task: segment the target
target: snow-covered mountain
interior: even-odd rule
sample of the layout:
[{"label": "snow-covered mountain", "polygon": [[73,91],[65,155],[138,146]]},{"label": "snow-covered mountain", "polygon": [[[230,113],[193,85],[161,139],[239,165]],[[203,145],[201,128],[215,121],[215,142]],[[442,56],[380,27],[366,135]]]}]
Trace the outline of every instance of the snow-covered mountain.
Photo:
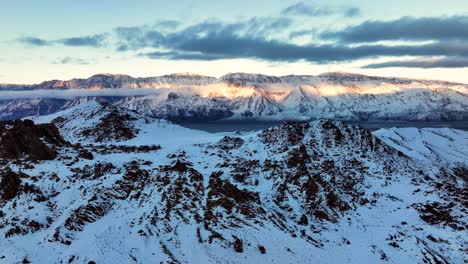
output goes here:
[{"label": "snow-covered mountain", "polygon": [[116,88],[166,88],[181,87],[197,85],[205,85],[216,82],[216,78],[188,73],[178,73],[155,77],[134,78],[128,75],[116,74],[97,74],[85,79],[77,78],[65,81],[61,80],[52,80],[43,82],[38,84],[28,85],[10,85],[6,84],[0,85],[0,89],[9,90],[26,90],[49,89],[93,89]]},{"label": "snow-covered mountain", "polygon": [[[431,165],[438,169],[468,168],[468,131],[446,128],[394,128],[390,129],[381,129],[374,132],[374,135],[381,139],[388,145],[403,152],[414,159],[424,164]],[[465,174],[466,180],[468,180],[468,174]]]},{"label": "snow-covered mountain", "polygon": [[[0,262],[6,263],[315,263],[463,263],[466,259],[467,230],[466,183],[452,167],[441,169],[440,163],[434,164],[431,157],[420,159],[408,148],[421,149],[415,145],[434,139],[431,133],[401,133],[397,130],[377,131],[375,136],[367,130],[336,121],[294,122],[252,133],[212,134],[185,128],[106,103],[88,102],[57,113],[30,121],[0,122],[0,143],[9,145],[19,140],[11,135],[24,135],[39,147],[54,150],[54,155],[43,158],[32,155],[35,150],[22,143],[15,152],[21,156],[0,156]],[[430,130],[445,139],[448,134],[452,145],[466,146],[468,140],[458,130]],[[392,133],[418,136],[422,139],[414,140],[408,136],[395,138],[398,147],[386,144],[393,137]],[[439,155],[449,164],[454,164],[452,155]]]},{"label": "snow-covered mountain", "polygon": [[[257,74],[233,73],[217,78],[188,74],[175,74],[158,77],[136,78],[125,75],[98,74],[87,79],[74,79],[67,81],[50,81],[35,85],[23,86],[23,90],[40,90],[85,89],[90,90],[128,88],[126,89],[152,88],[152,94],[145,96],[132,96],[111,101],[116,105],[120,105],[157,118],[176,119],[243,119],[247,118],[287,120],[304,120],[316,118],[328,118],[348,120],[444,120],[468,120],[468,85],[443,81],[415,80],[399,78],[376,77],[346,73],[328,73],[316,76],[289,75],[280,77]],[[63,109],[71,105],[68,100],[44,99],[0,100],[0,118],[5,120],[28,116],[46,114]],[[3,85],[0,91],[19,90],[18,86]]]}]

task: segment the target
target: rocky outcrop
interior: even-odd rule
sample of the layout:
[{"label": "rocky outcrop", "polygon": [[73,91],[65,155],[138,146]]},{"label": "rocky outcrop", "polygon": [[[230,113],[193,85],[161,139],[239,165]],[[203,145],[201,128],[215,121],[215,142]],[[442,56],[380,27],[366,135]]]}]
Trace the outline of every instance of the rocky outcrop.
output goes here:
[{"label": "rocky outcrop", "polygon": [[0,191],[1,197],[0,195],[1,200],[5,201],[10,200],[16,197],[20,190],[21,180],[21,178],[25,176],[25,174],[21,173],[16,173],[10,170],[6,170],[1,172],[0,173]]},{"label": "rocky outcrop", "polygon": [[51,124],[42,124],[36,125],[32,120],[18,120],[16,121],[0,121],[0,158],[7,159],[17,159],[24,158],[32,160],[49,160],[54,159],[57,155],[58,148],[67,144],[67,142],[63,139],[55,125]]}]

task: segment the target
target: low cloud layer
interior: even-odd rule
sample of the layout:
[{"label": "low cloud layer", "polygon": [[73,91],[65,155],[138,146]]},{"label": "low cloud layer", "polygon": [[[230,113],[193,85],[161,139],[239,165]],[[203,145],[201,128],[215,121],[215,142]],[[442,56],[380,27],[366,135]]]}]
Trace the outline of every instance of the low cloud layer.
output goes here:
[{"label": "low cloud layer", "polygon": [[460,57],[462,58],[454,57],[450,57],[448,58],[423,59],[405,60],[389,61],[387,62],[371,64],[364,66],[363,68],[371,69],[382,68],[394,67],[417,68],[422,68],[426,69],[431,68],[461,68],[468,67],[468,57]]},{"label": "low cloud layer", "polygon": [[44,98],[67,99],[71,99],[79,97],[118,97],[137,96],[158,95],[162,93],[165,89],[148,89],[144,88],[134,89],[121,88],[119,89],[102,89],[98,90],[80,89],[54,90],[38,90],[16,91],[0,91],[0,96],[1,100],[24,99]]}]

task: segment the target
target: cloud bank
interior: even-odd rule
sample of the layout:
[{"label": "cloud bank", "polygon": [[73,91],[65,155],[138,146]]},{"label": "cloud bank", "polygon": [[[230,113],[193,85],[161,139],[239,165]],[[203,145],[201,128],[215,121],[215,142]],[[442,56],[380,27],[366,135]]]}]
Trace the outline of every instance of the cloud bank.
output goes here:
[{"label": "cloud bank", "polygon": [[[453,68],[465,67],[468,56],[468,16],[422,17],[424,18],[406,17],[388,21],[367,21],[338,30],[302,29],[297,27],[297,16],[305,17],[334,15],[338,14],[345,17],[359,16],[361,10],[357,7],[346,7],[313,6],[302,1],[283,9],[280,16],[258,17],[232,22],[210,20],[183,26],[181,22],[172,20],[160,21],[152,25],[125,27],[118,27],[107,33],[50,40],[30,36],[22,37],[17,41],[34,46],[62,45],[72,47],[100,48],[105,46],[120,52],[132,53],[136,56],[152,59],[210,61],[226,59],[250,59],[277,62],[289,62],[304,61],[316,64],[323,64],[340,62],[344,63],[368,59],[404,56],[415,57],[411,61],[391,61],[363,66],[363,68],[401,67],[420,68],[432,68],[436,67]],[[86,61],[78,58],[64,58],[60,63],[86,64]],[[297,42],[297,37],[308,37],[308,42]],[[381,41],[390,41],[395,43],[389,44]]]},{"label": "cloud bank", "polygon": [[453,16],[449,17],[428,17],[424,18],[404,17],[396,20],[386,21],[367,21],[358,25],[350,26],[338,31],[328,31],[321,34],[321,37],[327,39],[335,39],[342,42],[349,43],[364,43],[380,41],[403,40],[413,40],[417,41],[424,40],[434,40],[438,41],[447,40],[468,40],[468,16]]},{"label": "cloud bank", "polygon": [[0,91],[0,96],[1,100],[24,99],[44,98],[67,99],[73,99],[79,97],[120,97],[137,96],[158,95],[167,89],[150,89],[142,88],[134,89],[120,88],[118,89],[101,89],[97,90],[81,89],[53,90],[34,90],[12,91]]}]

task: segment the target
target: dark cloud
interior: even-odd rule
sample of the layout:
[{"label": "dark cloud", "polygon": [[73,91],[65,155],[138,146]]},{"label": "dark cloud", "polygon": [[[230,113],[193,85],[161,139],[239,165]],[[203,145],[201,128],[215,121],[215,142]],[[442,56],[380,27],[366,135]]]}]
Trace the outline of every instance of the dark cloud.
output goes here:
[{"label": "dark cloud", "polygon": [[468,16],[453,16],[451,17],[434,17],[426,18],[404,17],[396,20],[388,21],[367,21],[361,24],[354,26],[350,26],[342,30],[333,32],[323,32],[320,37],[327,39],[334,39],[348,43],[360,43],[390,40],[458,40],[468,40]]},{"label": "dark cloud", "polygon": [[344,15],[347,17],[357,17],[361,15],[361,10],[359,8],[355,7],[351,7],[349,8],[345,8],[344,11]]},{"label": "dark cloud", "polygon": [[23,43],[34,46],[50,46],[59,44],[67,46],[76,47],[95,47],[95,48],[103,46],[105,41],[107,37],[107,34],[97,34],[95,35],[65,38],[54,40],[47,40],[39,38],[33,37],[28,36],[17,39],[17,41]]},{"label": "dark cloud", "polygon": [[229,58],[222,55],[208,54],[199,53],[193,52],[150,52],[146,53],[140,53],[139,56],[145,57],[153,59],[161,59],[182,60],[198,60],[209,61],[225,59],[229,59]]},{"label": "dark cloud", "polygon": [[39,38],[27,36],[26,37],[22,37],[17,39],[18,42],[34,46],[45,46],[50,45],[50,42],[46,40]]},{"label": "dark cloud", "polygon": [[426,69],[431,68],[461,68],[468,67],[468,57],[447,57],[445,58],[427,58],[408,60],[402,60],[390,61],[381,63],[369,64],[361,68],[371,69],[382,68],[394,67],[415,68],[422,68]]},{"label": "dark cloud", "polygon": [[220,36],[224,35],[239,36],[255,36],[258,38],[269,38],[271,34],[276,34],[289,28],[292,24],[292,20],[288,18],[268,18],[252,18],[248,20],[234,23],[224,23],[220,21],[208,21],[192,25],[177,31],[165,32],[156,27],[150,27],[146,26],[138,27],[121,27],[114,29],[118,40],[117,51],[123,51],[136,50],[149,47],[154,48],[160,48],[170,47],[177,44],[176,42],[180,41],[186,38],[196,39],[208,36]]},{"label": "dark cloud", "polygon": [[95,35],[78,37],[74,37],[61,39],[55,42],[60,43],[66,46],[81,47],[99,47],[103,46],[104,42],[106,38],[106,34],[97,34]]},{"label": "dark cloud", "polygon": [[295,15],[316,16],[326,16],[331,15],[335,13],[334,10],[331,9],[327,7],[321,7],[309,5],[305,3],[301,2],[300,2],[298,3],[297,3],[287,7],[283,10],[282,10],[281,14],[286,15]]},{"label": "dark cloud", "polygon": [[245,36],[238,36],[224,32],[222,34],[212,33],[197,37],[188,37],[184,34],[177,34],[169,36],[162,46],[171,51],[162,53],[146,54],[146,56],[152,58],[156,57],[160,58],[179,59],[213,60],[219,58],[250,58],[274,61],[294,61],[303,60],[318,63],[325,63],[337,61],[350,61],[367,58],[374,58],[388,56],[468,56],[468,46],[463,43],[438,43],[422,45],[398,45],[394,46],[378,45],[363,45],[354,47],[343,45],[298,45],[279,41]]},{"label": "dark cloud", "polygon": [[367,58],[373,58],[389,56],[466,56],[468,52],[468,45],[460,41],[450,41],[419,45],[395,45],[389,46],[381,44],[351,46],[344,44],[328,44],[320,45],[314,44],[300,45],[283,40],[268,38],[274,28],[280,27],[289,28],[289,21],[283,22],[279,20],[251,20],[242,22],[229,24],[218,22],[206,22],[193,25],[180,30],[167,33],[138,27],[134,28],[120,28],[120,46],[124,50],[137,50],[145,48],[154,48],[155,52],[144,53],[139,55],[151,58],[184,59],[191,60],[208,60],[236,58],[249,58],[273,61],[294,61],[303,60],[318,63],[324,63],[338,61],[350,61]]},{"label": "dark cloud", "polygon": [[117,43],[117,51],[124,51],[135,50],[147,47],[157,48],[160,42],[164,39],[164,34],[156,30],[145,26],[143,27],[117,27],[114,31],[118,40]]},{"label": "dark cloud", "polygon": [[[118,27],[112,33],[83,37],[48,41],[41,39],[37,41],[26,38],[22,42],[44,45],[57,44],[77,46],[99,47],[108,43],[118,51],[133,52],[139,56],[154,59],[189,60],[203,60],[208,61],[224,59],[237,59],[242,58],[281,62],[306,61],[321,64],[333,62],[346,62],[364,59],[405,56],[426,57],[468,57],[468,42],[459,35],[456,39],[453,31],[462,30],[457,27],[453,28],[451,33],[445,33],[445,38],[435,38],[437,34],[426,31],[418,34],[428,36],[433,33],[434,40],[427,44],[420,44],[413,42],[392,45],[368,43],[357,45],[346,42],[355,37],[338,37],[338,33],[334,32],[334,37],[341,39],[333,44],[322,44],[315,42],[301,45],[290,40],[296,37],[309,35],[316,38],[317,34],[314,29],[293,31],[293,21],[287,17],[262,17],[228,23],[220,21],[207,21],[183,27],[175,24],[176,28],[170,30],[158,24],[134,27]],[[378,22],[365,22],[355,28],[366,28],[366,24]],[[420,21],[413,18],[403,18],[395,21],[411,20]],[[439,20],[456,21],[452,18],[440,18]],[[80,64],[76,60],[62,62]],[[384,65],[368,65],[367,67],[383,67]],[[359,31],[350,28],[351,35]],[[415,63],[413,67],[420,65],[426,67],[419,60],[419,64]],[[364,39],[375,39],[375,34]],[[357,11],[353,11],[350,15],[355,15]],[[390,32],[388,38],[394,34]],[[347,34],[344,30],[341,34]]]},{"label": "dark cloud", "polygon": [[90,64],[90,62],[86,60],[80,58],[76,58],[67,56],[67,57],[60,58],[52,63],[55,64],[70,64],[81,65],[85,65]]}]

